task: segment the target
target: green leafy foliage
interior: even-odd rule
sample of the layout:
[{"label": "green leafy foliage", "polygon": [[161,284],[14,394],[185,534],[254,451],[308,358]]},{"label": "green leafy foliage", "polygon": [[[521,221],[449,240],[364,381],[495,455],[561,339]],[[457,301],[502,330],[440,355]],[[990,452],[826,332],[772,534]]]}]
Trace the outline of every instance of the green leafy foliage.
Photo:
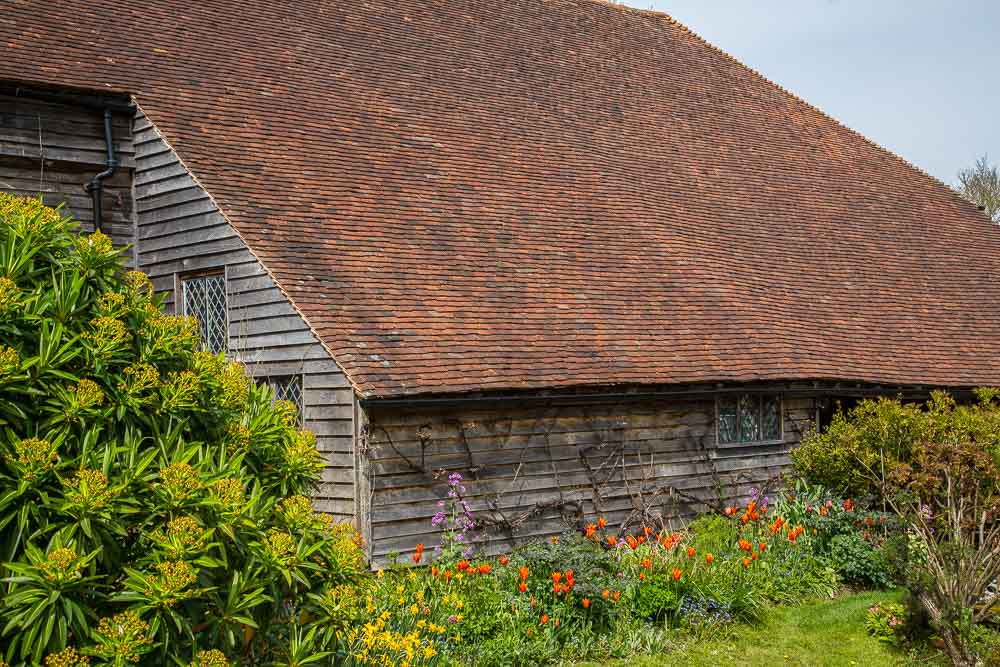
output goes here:
[{"label": "green leafy foliage", "polygon": [[887,602],[880,602],[870,607],[865,622],[866,631],[872,636],[881,641],[897,645],[901,644],[903,639],[903,629],[906,624],[906,613],[902,604]]},{"label": "green leafy foliage", "polygon": [[100,664],[225,664],[228,660],[301,665],[303,652],[319,656],[315,629],[303,630],[302,620],[323,610],[316,601],[357,576],[364,562],[354,532],[313,511],[308,498],[324,465],[311,434],[296,429],[294,412],[249,380],[241,366],[198,350],[198,322],[164,314],[146,276],[124,270],[120,256],[104,234],[77,235],[74,222],[40,203],[0,194],[0,555],[3,592],[0,608],[0,654],[11,665],[35,664],[58,654],[69,665],[78,653]]},{"label": "green leafy foliage", "polygon": [[898,466],[912,461],[922,446],[929,442],[951,445],[967,442],[976,442],[1000,462],[1000,411],[993,402],[996,390],[983,389],[978,392],[980,400],[975,404],[960,405],[944,392],[936,392],[927,404],[909,403],[886,398],[864,401],[849,412],[836,414],[827,430],[810,435],[791,453],[795,469],[806,480],[850,497],[881,496],[884,490],[883,480]]},{"label": "green leafy foliage", "polygon": [[889,588],[892,584],[884,557],[873,545],[859,534],[855,532],[835,536],[830,542],[830,558],[836,565],[839,576],[847,582],[873,588]]},{"label": "green leafy foliage", "polygon": [[[977,389],[975,403],[959,404],[947,394],[936,392],[925,406],[884,399],[863,402],[848,414],[838,416],[827,432],[810,438],[794,456],[796,467],[808,480],[864,492],[892,509],[906,539],[886,540],[880,559],[901,575],[932,629],[937,633],[950,660],[956,665],[975,664],[977,660],[974,638],[995,615],[998,600],[987,592],[1000,578],[1000,520],[1000,406],[998,389]],[[873,579],[873,560],[866,546],[856,541],[839,540],[836,545],[855,576]]]}]

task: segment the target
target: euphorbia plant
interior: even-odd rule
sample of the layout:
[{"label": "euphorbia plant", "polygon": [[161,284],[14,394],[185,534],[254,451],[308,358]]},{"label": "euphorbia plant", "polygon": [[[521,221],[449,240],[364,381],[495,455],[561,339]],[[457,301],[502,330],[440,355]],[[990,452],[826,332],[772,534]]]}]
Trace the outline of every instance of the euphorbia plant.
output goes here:
[{"label": "euphorbia plant", "polygon": [[148,277],[124,268],[121,254],[104,234],[78,234],[75,222],[39,202],[0,195],[0,587],[0,664],[74,664],[79,653],[113,664],[184,664],[213,657],[254,664],[286,660],[309,636],[292,633],[300,619],[319,615],[318,598],[357,574],[363,561],[352,531],[313,511],[308,498],[324,465],[312,435],[299,429],[293,407],[274,400],[269,388],[252,383],[242,366],[198,349],[198,324],[194,319],[163,314]]}]

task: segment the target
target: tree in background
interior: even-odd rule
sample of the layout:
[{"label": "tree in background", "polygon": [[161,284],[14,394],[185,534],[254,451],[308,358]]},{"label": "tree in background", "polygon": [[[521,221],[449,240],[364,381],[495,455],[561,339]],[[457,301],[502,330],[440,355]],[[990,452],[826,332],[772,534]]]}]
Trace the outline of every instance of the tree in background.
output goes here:
[{"label": "tree in background", "polygon": [[976,163],[974,167],[962,170],[958,174],[960,186],[960,193],[969,201],[981,207],[990,219],[1000,224],[1000,172],[996,165],[990,165],[986,156],[982,156]]}]

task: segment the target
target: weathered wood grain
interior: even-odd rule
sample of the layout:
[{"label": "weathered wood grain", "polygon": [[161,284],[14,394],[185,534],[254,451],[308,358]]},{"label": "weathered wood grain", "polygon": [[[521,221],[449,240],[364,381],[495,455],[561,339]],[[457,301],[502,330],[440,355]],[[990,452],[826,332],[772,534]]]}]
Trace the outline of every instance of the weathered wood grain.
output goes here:
[{"label": "weathered wood grain", "polygon": [[178,274],[214,269],[224,270],[227,277],[227,299],[230,310],[229,355],[245,363],[250,374],[255,377],[302,375],[304,395],[304,426],[317,435],[317,447],[328,461],[313,505],[319,510],[334,514],[339,520],[351,520],[355,517],[353,436],[354,394],[340,369],[212,202],[147,120],[140,114],[135,120],[136,199],[139,267],[151,276],[155,289],[165,297],[165,308],[176,311],[178,307],[173,292]]},{"label": "weathered wood grain", "polygon": [[[666,521],[679,524],[711,503],[726,502],[775,476],[790,465],[788,452],[815,418],[812,398],[786,398],[783,406],[785,438],[779,443],[720,448],[715,445],[715,405],[712,399],[675,399],[636,403],[553,407],[544,405],[500,406],[430,410],[378,410],[377,406],[366,411],[366,442],[371,490],[371,534],[373,559],[380,563],[390,552],[411,550],[418,541],[432,547],[439,537],[429,523],[447,489],[445,479],[453,470],[463,474],[467,500],[481,519],[509,518],[556,499],[579,502],[590,519],[600,512],[615,527],[637,508],[647,503]],[[548,509],[509,531],[500,526],[491,530],[487,551],[509,548],[514,542],[558,533],[565,527],[559,511]],[[689,497],[674,495],[656,489],[671,489]]]}]

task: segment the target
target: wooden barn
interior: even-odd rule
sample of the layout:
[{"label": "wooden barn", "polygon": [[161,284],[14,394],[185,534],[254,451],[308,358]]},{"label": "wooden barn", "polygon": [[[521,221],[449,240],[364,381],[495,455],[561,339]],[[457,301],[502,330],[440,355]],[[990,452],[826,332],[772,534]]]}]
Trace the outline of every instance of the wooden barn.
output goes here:
[{"label": "wooden barn", "polygon": [[739,63],[666,16],[591,0],[371,0],[360,2],[13,0],[0,12],[0,188],[63,204],[91,231],[97,224],[128,250],[129,263],[150,274],[168,310],[199,318],[206,349],[227,351],[296,405],[329,463],[315,506],[359,526],[375,560],[436,541],[430,523],[450,473],[459,472],[492,550],[604,515],[612,524],[674,520],[772,478],[789,465],[788,451],[839,403],[882,393],[923,397],[932,389],[1000,385],[1000,230],[955,192]]}]

